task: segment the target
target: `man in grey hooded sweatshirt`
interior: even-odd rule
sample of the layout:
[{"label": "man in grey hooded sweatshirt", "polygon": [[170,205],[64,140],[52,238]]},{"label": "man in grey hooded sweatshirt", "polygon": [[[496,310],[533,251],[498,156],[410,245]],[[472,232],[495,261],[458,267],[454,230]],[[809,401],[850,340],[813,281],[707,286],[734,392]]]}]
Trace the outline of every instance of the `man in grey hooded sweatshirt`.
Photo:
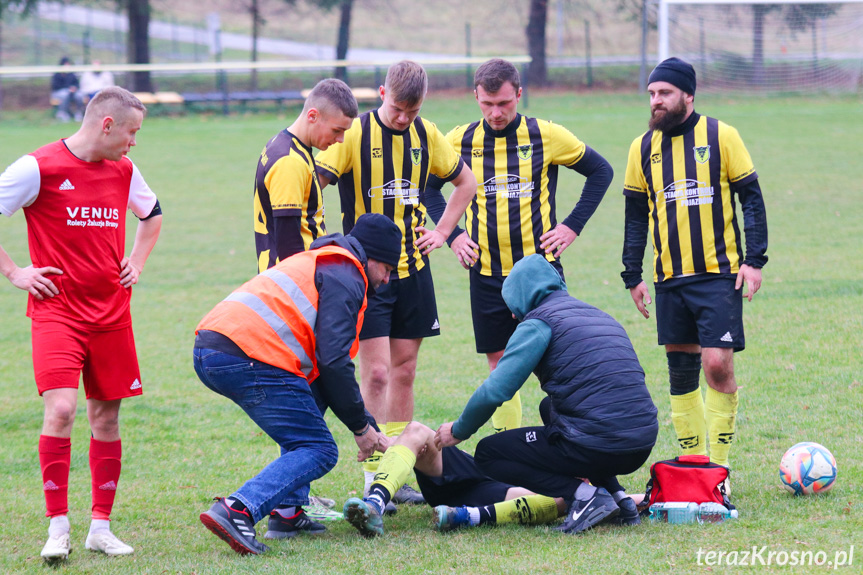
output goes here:
[{"label": "man in grey hooded sweatshirt", "polygon": [[[560,274],[540,255],[531,255],[518,262],[502,286],[503,299],[520,323],[510,339],[498,367],[473,394],[457,421],[443,424],[435,434],[438,447],[456,444],[474,434],[502,402],[509,400],[533,372],[547,396],[539,406],[544,426],[513,429],[484,438],[477,446],[475,460],[480,469],[491,478],[552,497],[563,497],[569,505],[569,512],[559,531],[576,534],[617,516],[623,524],[632,525],[640,522],[634,503],[617,480],[617,475],[631,474],[647,461],[658,434],[657,410],[645,385],[644,373],[624,328],[610,315],[569,295]],[[589,478],[590,484],[577,478]]]}]

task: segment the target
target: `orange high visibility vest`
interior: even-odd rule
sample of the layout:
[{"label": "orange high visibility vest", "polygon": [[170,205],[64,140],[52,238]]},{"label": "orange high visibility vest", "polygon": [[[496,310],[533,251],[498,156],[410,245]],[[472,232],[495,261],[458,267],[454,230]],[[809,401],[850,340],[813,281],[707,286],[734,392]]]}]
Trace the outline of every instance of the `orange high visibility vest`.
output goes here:
[{"label": "orange high visibility vest", "polygon": [[359,269],[365,282],[364,297],[358,316],[357,334],[350,351],[351,359],[356,356],[367,299],[365,294],[369,283],[360,261],[346,249],[331,245],[293,255],[248,281],[221,302],[201,320],[195,331],[210,330],[228,337],[250,357],[305,378],[310,382],[317,378],[315,325],[317,320],[318,296],[314,276],[318,260],[329,258],[350,261]]}]

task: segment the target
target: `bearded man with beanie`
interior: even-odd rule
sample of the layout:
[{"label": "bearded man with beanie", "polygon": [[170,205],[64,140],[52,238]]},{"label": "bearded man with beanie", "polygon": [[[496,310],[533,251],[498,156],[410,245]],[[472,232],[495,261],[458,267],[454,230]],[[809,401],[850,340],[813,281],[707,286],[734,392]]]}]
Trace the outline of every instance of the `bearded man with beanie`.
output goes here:
[{"label": "bearded man with beanie", "polygon": [[[361,215],[348,236],[333,234],[316,239],[309,250],[289,257],[255,277],[229,295],[201,320],[196,330],[194,368],[205,386],[237,403],[255,423],[283,449],[281,455],[227,498],[221,498],[200,517],[203,524],[239,554],[259,554],[269,549],[256,540],[255,524],[294,495],[298,506],[307,502],[301,488],[330,471],[338,460],[338,450],[322,414],[327,406],[354,434],[361,461],[376,450],[385,451],[389,443],[387,437],[379,432],[361,397],[353,363],[368,296],[389,280],[392,270],[398,265],[402,236],[396,224],[382,214]],[[310,390],[310,382],[316,383],[317,395]]]},{"label": "bearded man with beanie", "polygon": [[[652,303],[646,283],[642,279],[642,263],[648,235],[653,239],[658,343],[665,346],[669,369],[672,420],[683,454],[708,454],[714,463],[729,467],[729,452],[734,437],[738,402],[738,388],[733,369],[733,353],[745,349],[742,315],[743,297],[750,301],[761,285],[768,241],[765,205],[752,160],[736,128],[693,111],[697,77],[693,66],[677,58],[669,58],[653,69],[648,81],[651,111],[649,130],[631,143],[624,183],[626,206],[622,277],[638,310],[649,319],[648,305]],[[737,202],[741,204],[745,237],[745,257],[736,208]],[[698,385],[702,368],[708,384],[704,398]]]}]

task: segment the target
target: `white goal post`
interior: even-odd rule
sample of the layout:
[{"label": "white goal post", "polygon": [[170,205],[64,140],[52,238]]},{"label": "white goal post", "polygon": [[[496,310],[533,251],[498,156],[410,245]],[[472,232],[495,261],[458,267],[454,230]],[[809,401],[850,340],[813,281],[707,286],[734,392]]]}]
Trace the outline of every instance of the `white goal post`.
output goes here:
[{"label": "white goal post", "polygon": [[656,0],[658,36],[658,62],[670,56],[678,56],[694,64],[699,75],[699,89],[718,90],[749,89],[767,91],[824,91],[853,92],[863,90],[863,0]]}]

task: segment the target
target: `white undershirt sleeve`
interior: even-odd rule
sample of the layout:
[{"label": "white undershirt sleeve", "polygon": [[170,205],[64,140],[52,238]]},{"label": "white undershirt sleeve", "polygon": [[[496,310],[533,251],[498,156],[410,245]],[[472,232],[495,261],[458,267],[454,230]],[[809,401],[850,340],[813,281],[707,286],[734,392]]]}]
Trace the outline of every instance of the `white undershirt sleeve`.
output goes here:
[{"label": "white undershirt sleeve", "polygon": [[133,170],[130,185],[128,208],[140,219],[146,218],[152,212],[157,200],[156,196],[149,187],[135,164],[133,163]]},{"label": "white undershirt sleeve", "polygon": [[8,217],[20,209],[30,205],[38,198],[41,182],[41,178],[38,163],[35,157],[31,155],[26,155],[13,162],[0,176],[0,212]]}]

